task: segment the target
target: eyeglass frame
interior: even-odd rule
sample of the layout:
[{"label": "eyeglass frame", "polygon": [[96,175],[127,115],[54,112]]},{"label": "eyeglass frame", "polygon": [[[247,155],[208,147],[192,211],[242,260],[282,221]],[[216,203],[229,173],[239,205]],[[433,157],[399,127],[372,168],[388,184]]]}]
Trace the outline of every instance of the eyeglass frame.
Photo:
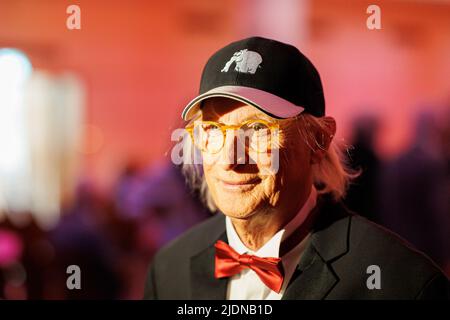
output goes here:
[{"label": "eyeglass frame", "polygon": [[[280,126],[278,122],[272,122],[262,119],[249,119],[237,125],[228,125],[218,122],[212,121],[208,121],[200,120],[203,123],[216,125],[221,131],[224,139],[223,140],[222,145],[217,152],[211,152],[207,150],[203,150],[203,148],[199,147],[202,151],[207,153],[214,154],[219,153],[223,148],[225,144],[227,136],[227,131],[230,129],[236,130],[240,130],[243,126],[253,122],[259,122],[267,126],[270,131],[270,136],[272,135],[274,130],[279,130]],[[199,120],[195,120],[188,124],[185,129],[189,134],[193,143],[198,147],[195,142],[194,133],[195,122]],[[252,148],[255,152],[260,153],[264,153],[265,151],[261,152]]]}]

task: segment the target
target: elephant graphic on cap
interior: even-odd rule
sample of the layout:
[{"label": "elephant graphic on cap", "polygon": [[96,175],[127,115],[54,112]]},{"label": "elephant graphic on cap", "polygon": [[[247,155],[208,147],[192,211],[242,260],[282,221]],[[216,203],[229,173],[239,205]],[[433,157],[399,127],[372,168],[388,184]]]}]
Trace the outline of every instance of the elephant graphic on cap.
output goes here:
[{"label": "elephant graphic on cap", "polygon": [[261,68],[262,57],[259,53],[252,51],[248,51],[248,49],[243,49],[233,54],[229,61],[227,61],[224,67],[220,72],[227,72],[233,63],[235,63],[235,67],[234,70],[239,72],[246,73],[254,74],[258,68]]}]

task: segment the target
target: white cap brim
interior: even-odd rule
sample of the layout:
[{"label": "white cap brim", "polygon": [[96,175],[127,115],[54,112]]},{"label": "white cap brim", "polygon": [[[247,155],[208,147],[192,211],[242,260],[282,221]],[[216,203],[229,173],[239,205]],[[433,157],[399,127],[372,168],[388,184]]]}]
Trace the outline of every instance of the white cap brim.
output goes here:
[{"label": "white cap brim", "polygon": [[241,86],[222,86],[210,90],[198,96],[188,103],[182,113],[182,118],[185,120],[190,120],[199,109],[201,102],[207,99],[215,97],[224,97],[239,101],[246,104],[256,107],[265,113],[276,118],[288,118],[296,116],[305,110],[304,108],[268,92],[254,88]]}]

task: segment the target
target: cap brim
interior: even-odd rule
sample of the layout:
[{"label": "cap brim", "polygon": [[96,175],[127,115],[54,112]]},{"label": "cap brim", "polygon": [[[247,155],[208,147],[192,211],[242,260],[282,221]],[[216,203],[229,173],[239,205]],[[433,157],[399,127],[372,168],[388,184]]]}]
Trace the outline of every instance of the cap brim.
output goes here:
[{"label": "cap brim", "polygon": [[241,86],[221,86],[208,91],[194,98],[184,109],[182,113],[182,118],[185,120],[190,120],[199,109],[201,102],[207,99],[215,97],[226,97],[255,107],[267,114],[275,118],[289,118],[297,115],[304,111],[304,108],[268,92],[254,88]]}]

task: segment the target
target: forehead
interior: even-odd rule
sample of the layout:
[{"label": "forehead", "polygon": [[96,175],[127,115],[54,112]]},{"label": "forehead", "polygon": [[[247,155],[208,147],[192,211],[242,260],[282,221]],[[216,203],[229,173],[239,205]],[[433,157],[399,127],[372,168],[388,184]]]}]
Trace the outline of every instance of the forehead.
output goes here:
[{"label": "forehead", "polygon": [[265,113],[254,107],[232,99],[219,97],[215,97],[204,101],[202,109],[202,115],[203,119],[212,120],[217,120],[240,121],[246,120],[252,118],[264,119],[269,120],[273,119]]}]

